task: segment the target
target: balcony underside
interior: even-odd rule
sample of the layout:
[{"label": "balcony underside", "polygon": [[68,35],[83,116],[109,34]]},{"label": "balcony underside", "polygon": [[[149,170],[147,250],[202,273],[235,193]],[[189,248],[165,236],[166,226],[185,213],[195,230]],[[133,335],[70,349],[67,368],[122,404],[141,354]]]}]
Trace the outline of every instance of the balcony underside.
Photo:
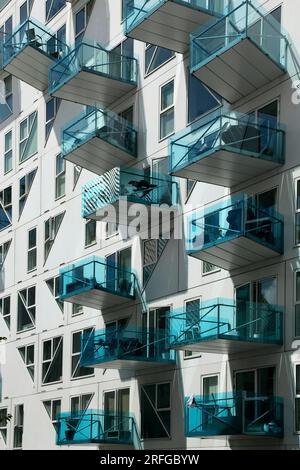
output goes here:
[{"label": "balcony underside", "polygon": [[46,90],[48,86],[48,73],[49,67],[53,64],[53,60],[46,54],[40,50],[29,45],[28,45],[20,51],[16,56],[12,58],[8,64],[4,66],[5,71],[17,78],[39,90],[42,91]]},{"label": "balcony underside", "polygon": [[175,361],[171,361],[162,362],[161,360],[157,361],[150,359],[149,360],[143,359],[137,360],[139,359],[125,359],[120,358],[113,360],[108,360],[107,362],[95,363],[89,365],[84,363],[84,367],[89,367],[102,369],[129,370],[137,370],[146,368],[159,367],[164,367],[174,365]]},{"label": "balcony underside", "polygon": [[173,176],[189,179],[211,184],[230,188],[236,185],[240,184],[265,173],[269,173],[280,165],[270,160],[265,160],[260,157],[240,155],[240,153],[221,148],[197,161],[193,161],[189,164],[172,172]]},{"label": "balcony underside", "polygon": [[193,251],[189,250],[188,254],[200,260],[208,262],[228,271],[240,268],[272,258],[280,254],[264,245],[243,236],[234,239],[225,241],[198,251]]},{"label": "balcony underside", "polygon": [[135,162],[136,158],[118,147],[105,141],[105,140],[99,137],[92,137],[92,138],[75,149],[66,155],[65,154],[65,159],[90,171],[100,175],[115,167],[124,165]]},{"label": "balcony underside", "polygon": [[82,292],[82,287],[77,294],[75,290],[69,297],[62,299],[64,301],[76,304],[95,309],[101,309],[108,308],[115,305],[122,304],[135,300],[132,296],[120,295],[115,294],[110,291],[103,289],[90,289]]},{"label": "balcony underside", "polygon": [[229,338],[224,335],[219,335],[221,336],[209,339],[200,341],[197,343],[172,345],[172,348],[179,350],[197,352],[201,353],[224,354],[230,355],[245,352],[265,351],[267,352],[278,348],[281,346],[277,343],[263,343],[257,340],[250,341],[239,340],[237,334],[236,338],[231,337]]},{"label": "balcony underside", "polygon": [[[115,209],[118,224],[126,226],[131,222],[139,217],[142,226],[150,227],[152,222],[153,223],[157,222],[161,227],[161,219],[165,220],[170,220],[172,228],[174,218],[174,214],[169,207],[162,207],[156,204],[140,203],[128,199],[126,204],[126,198],[120,197],[119,200],[111,204]],[[98,221],[102,221],[105,219],[106,222],[115,223],[114,213],[105,213],[105,207],[104,209],[100,209],[91,214],[86,218]],[[135,213],[140,210],[140,215]],[[161,218],[158,215],[162,214]],[[124,209],[122,211],[122,205]],[[127,213],[126,207],[128,211]]]},{"label": "balcony underside", "polygon": [[96,445],[103,449],[108,450],[134,450],[134,445],[120,442],[116,437],[115,442],[113,438],[108,440],[104,439],[92,439],[88,441],[83,440],[81,441],[64,440],[59,442],[57,445],[62,446],[68,445],[69,446],[80,447],[78,448],[85,446],[94,446]]},{"label": "balcony underside", "polygon": [[112,103],[125,95],[137,86],[128,82],[111,78],[106,75],[102,75],[99,73],[88,70],[81,70],[79,73],[64,82],[57,90],[52,93],[53,96],[69,101],[88,106],[94,106],[95,103],[108,108]]},{"label": "balcony underside", "polygon": [[163,5],[144,17],[143,20],[126,33],[127,36],[141,41],[169,49],[183,54],[188,48],[189,44],[189,34],[200,26],[211,20],[214,16],[210,14],[205,10],[201,11],[189,6],[182,5],[171,1],[166,1]]},{"label": "balcony underside", "polygon": [[224,48],[210,59],[198,69],[194,68],[193,74],[199,79],[224,98],[229,102],[233,103],[268,84],[285,73],[285,70],[268,55],[261,50],[250,38],[245,38],[228,48]]}]

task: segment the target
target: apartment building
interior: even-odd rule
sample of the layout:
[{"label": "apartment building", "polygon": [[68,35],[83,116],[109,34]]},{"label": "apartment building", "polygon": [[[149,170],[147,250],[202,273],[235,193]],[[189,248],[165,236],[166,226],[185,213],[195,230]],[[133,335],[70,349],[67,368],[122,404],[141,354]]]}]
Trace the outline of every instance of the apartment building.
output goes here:
[{"label": "apartment building", "polygon": [[1,53],[0,58],[0,250],[1,258],[0,333],[2,350],[0,376],[0,449],[247,449],[299,449],[300,428],[300,167],[297,141],[299,134],[300,35],[295,19],[300,8],[295,2],[280,0],[5,0],[0,2]]}]

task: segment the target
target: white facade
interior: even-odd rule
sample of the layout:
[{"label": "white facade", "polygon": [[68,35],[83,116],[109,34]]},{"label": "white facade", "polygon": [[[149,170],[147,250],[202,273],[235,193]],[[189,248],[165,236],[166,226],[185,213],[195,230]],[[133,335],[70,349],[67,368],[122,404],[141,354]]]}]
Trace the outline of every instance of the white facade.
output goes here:
[{"label": "white facade", "polygon": [[[91,394],[90,409],[104,410],[104,392],[130,388],[129,411],[134,414],[138,430],[141,434],[141,387],[146,384],[170,383],[170,407],[171,424],[169,436],[142,439],[143,449],[219,449],[268,448],[299,449],[300,419],[295,413],[296,383],[296,367],[300,362],[300,329],[295,327],[296,273],[300,271],[299,250],[295,237],[296,190],[300,172],[298,149],[300,106],[293,102],[292,78],[287,74],[233,104],[231,108],[246,114],[278,99],[279,120],[286,130],[285,164],[230,190],[197,182],[188,198],[185,179],[178,179],[183,212],[212,203],[217,203],[227,194],[242,192],[253,195],[277,188],[276,210],[284,216],[284,254],[229,272],[218,269],[211,273],[203,273],[203,262],[186,254],[184,240],[170,240],[158,261],[144,294],[149,309],[170,306],[171,310],[184,307],[186,301],[199,298],[204,301],[217,298],[234,298],[236,287],[267,278],[277,278],[276,303],[283,307],[284,329],[284,344],[270,349],[254,349],[229,356],[217,354],[201,353],[186,357],[183,351],[178,352],[176,365],[146,366],[139,371],[97,368],[87,377],[72,378],[72,334],[90,327],[103,328],[106,322],[130,317],[130,324],[141,324],[140,302],[113,307],[103,315],[101,311],[84,307],[81,314],[73,316],[72,303],[64,302],[62,311],[46,281],[58,276],[60,267],[93,255],[104,257],[127,247],[132,247],[132,267],[142,285],[143,244],[139,236],[124,241],[119,233],[106,238],[104,223],[97,222],[96,241],[85,247],[85,221],[81,216],[81,187],[96,176],[84,169],[74,187],[74,165],[66,161],[65,180],[65,195],[55,198],[56,155],[60,154],[61,129],[85,108],[81,105],[62,99],[47,142],[45,136],[47,91],[43,92],[16,78],[12,77],[13,113],[0,123],[0,191],[12,186],[12,223],[0,233],[0,245],[11,241],[2,269],[1,299],[10,296],[10,329],[2,307],[0,318],[0,336],[7,338],[5,363],[1,365],[2,387],[1,409],[12,415],[12,420],[0,427],[0,449],[16,448],[17,406],[24,405],[22,449],[56,449],[56,432],[43,402],[60,399],[62,412],[71,411],[71,397]],[[275,366],[274,395],[284,398],[284,438],[244,435],[185,438],[184,397],[204,394],[203,377],[218,376],[217,393],[223,393],[235,390],[235,375],[237,371],[255,370]],[[138,60],[138,86],[112,105],[110,110],[119,113],[133,106],[133,121],[138,133],[138,163],[140,167],[149,165],[153,159],[169,157],[169,136],[160,140],[160,88],[174,79],[174,134],[188,127],[188,54],[177,53],[151,73],[145,74],[145,43],[134,41],[134,55]],[[121,0],[95,0],[86,26],[85,37],[111,50],[124,40]],[[62,378],[53,383],[43,384],[44,340],[63,337]],[[283,27],[288,33],[295,51],[300,50],[300,36],[296,20],[299,6],[289,0],[259,0],[268,12],[281,5]],[[66,40],[69,45],[74,43],[76,15],[87,2],[80,0],[66,3],[46,24],[54,32],[66,24]],[[35,110],[37,114],[37,147],[30,158],[20,163],[20,123]],[[18,308],[19,293],[32,286],[36,287],[35,324],[20,331]],[[63,212],[64,215],[48,257],[44,259],[45,221]],[[20,22],[20,10],[23,0],[11,0],[0,12],[0,27],[12,15],[14,29]],[[19,213],[19,180],[34,170],[36,171],[23,211]],[[37,266],[28,273],[28,231],[37,228]],[[4,173],[5,135],[12,130],[12,170]],[[29,16],[44,25],[46,2],[33,0]],[[34,344],[34,373],[30,374],[18,349]],[[99,449],[99,444],[85,444],[83,448]],[[102,448],[121,448],[116,444],[103,444]],[[2,71],[0,80],[5,80],[7,73]]]}]

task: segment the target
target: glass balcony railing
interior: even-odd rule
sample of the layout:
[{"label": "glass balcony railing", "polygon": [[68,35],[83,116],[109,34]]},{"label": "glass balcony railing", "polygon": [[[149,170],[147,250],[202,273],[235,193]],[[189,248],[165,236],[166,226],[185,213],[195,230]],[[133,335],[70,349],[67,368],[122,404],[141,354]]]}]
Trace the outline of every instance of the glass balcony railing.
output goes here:
[{"label": "glass balcony railing", "polygon": [[28,46],[30,46],[46,55],[53,60],[57,60],[65,54],[68,49],[67,45],[58,39],[54,33],[34,19],[28,19],[17,27],[10,37],[6,38],[3,47],[3,57],[4,67],[7,65]]},{"label": "glass balcony railing", "polygon": [[224,11],[225,5],[228,3],[227,0],[125,0],[124,11],[126,34],[149,17],[154,11],[158,10],[167,3],[173,3],[185,6],[192,9],[209,12],[212,15],[216,14],[221,15]]},{"label": "glass balcony railing", "polygon": [[[283,308],[266,303],[260,303],[235,301],[227,299],[216,299],[207,302],[203,302],[200,309],[194,311],[182,312],[173,312],[170,318],[170,332],[175,341],[171,343],[171,347],[189,350],[193,344],[201,352],[201,347],[205,348],[209,341],[210,352],[213,352],[213,342],[218,340],[233,341],[235,345],[239,342],[244,342],[239,349],[248,348],[244,343],[264,344],[268,345],[273,344],[281,345],[283,341]],[[219,352],[217,343],[215,352]]]},{"label": "glass balcony railing", "polygon": [[[241,258],[242,265],[250,264],[258,260],[256,256],[266,257],[270,256],[269,251],[279,254],[283,254],[284,232],[284,227],[283,218],[272,208],[266,209],[262,209],[253,201],[254,199],[242,194],[240,194],[215,206],[205,210],[200,214],[192,214],[188,226],[189,233],[186,244],[188,254],[193,255],[207,251],[208,254],[210,249],[217,247],[221,249],[227,244],[226,250],[232,258],[233,255]],[[242,236],[251,242],[255,242],[255,250],[251,244],[251,255],[248,259],[247,245],[240,246],[233,243]],[[222,253],[218,252],[219,261],[215,260],[222,268]],[[243,259],[246,263],[242,263]]]},{"label": "glass balcony railing", "polygon": [[[191,170],[191,177],[198,180],[226,186],[227,181],[236,184],[269,170],[272,164],[275,166],[284,164],[285,158],[285,131],[275,123],[275,118],[273,125],[271,116],[264,116],[257,119],[253,114],[245,115],[237,113],[230,115],[222,114],[218,112],[205,119],[195,128],[171,138],[170,148],[169,169],[170,174],[181,176],[181,172],[187,172]],[[255,160],[248,160],[249,156],[255,158]],[[194,171],[197,163],[197,171]]]},{"label": "glass balcony railing", "polygon": [[95,410],[88,410],[75,413],[68,412],[62,413],[57,416],[57,445],[96,444],[132,445],[137,450],[141,450],[141,444],[134,417],[129,414],[117,414],[111,411],[106,412]]},{"label": "glass balcony railing", "polygon": [[89,293],[89,297],[86,301],[92,300],[92,291],[102,291],[108,295],[112,294],[118,296],[134,299],[138,290],[137,281],[135,274],[129,270],[123,269],[106,261],[96,257],[91,257],[77,262],[65,267],[60,270],[60,300],[68,300],[69,298],[78,296],[85,293]]},{"label": "glass balcony railing", "polygon": [[113,51],[108,51],[97,45],[89,44],[86,40],[74,48],[64,57],[52,66],[49,71],[49,93],[53,94],[78,74],[82,71],[89,72],[96,75],[119,81],[123,81],[135,86],[137,85],[137,59],[119,54]]},{"label": "glass balcony railing", "polygon": [[100,109],[93,107],[89,107],[87,111],[78,116],[62,130],[62,152],[65,156],[83,145],[94,138],[98,138],[115,147],[129,154],[133,157],[137,157],[137,132],[129,122],[116,114],[108,110]]},{"label": "glass balcony railing", "polygon": [[[287,68],[289,43],[287,37],[283,32],[281,25],[272,14],[268,14],[257,2],[246,0],[238,2],[238,6],[220,18],[214,19],[196,30],[191,34],[190,49],[190,60],[191,72],[230,102],[233,102],[240,97],[239,93],[243,96],[248,94],[286,72]],[[232,49],[232,54],[227,53]]]},{"label": "glass balcony railing", "polygon": [[238,394],[229,393],[218,394],[205,397],[196,396],[185,399],[185,433],[187,437],[201,437],[231,435],[243,435],[283,438],[283,399],[278,397],[268,396],[254,396],[243,392]]},{"label": "glass balcony railing", "polygon": [[109,205],[117,203],[122,199],[126,198],[127,202],[132,203],[148,205],[164,205],[175,206],[178,202],[178,185],[170,177],[160,174],[146,175],[143,170],[132,168],[115,168],[88,183],[83,187],[82,208],[82,217],[88,218]]},{"label": "glass balcony railing", "polygon": [[156,363],[161,365],[165,363],[168,364],[175,362],[175,351],[170,351],[170,337],[165,330],[154,329],[156,330],[128,326],[128,328],[115,330],[106,329],[98,331],[92,334],[83,334],[81,346],[81,365],[86,366],[93,366],[103,364],[103,368],[107,368],[107,363],[116,362],[115,368],[120,368],[120,361],[124,361],[124,368],[126,368],[126,361],[137,363]]}]

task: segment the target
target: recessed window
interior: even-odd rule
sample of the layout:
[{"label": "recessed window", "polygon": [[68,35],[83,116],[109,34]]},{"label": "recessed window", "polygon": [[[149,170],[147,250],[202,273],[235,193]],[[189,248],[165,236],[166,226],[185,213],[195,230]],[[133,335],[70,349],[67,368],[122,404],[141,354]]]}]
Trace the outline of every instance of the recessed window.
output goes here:
[{"label": "recessed window", "polygon": [[57,431],[58,423],[57,418],[58,416],[61,412],[61,399],[51,399],[53,400],[49,400],[43,401],[43,404],[50,419],[53,425],[55,430]]},{"label": "recessed window", "polygon": [[173,80],[161,87],[160,92],[160,140],[170,135],[174,132],[174,82]]},{"label": "recessed window", "polygon": [[211,263],[204,261],[203,260],[202,267],[202,271],[203,275],[211,274],[216,272],[221,270],[220,269],[220,268],[216,266]]},{"label": "recessed window", "polygon": [[11,185],[0,192],[0,231],[5,229],[11,226],[12,222],[12,189]]},{"label": "recessed window", "polygon": [[300,365],[296,365],[296,369],[295,386],[295,431],[300,434]]},{"label": "recessed window", "polygon": [[12,113],[13,111],[13,86],[12,75],[10,75],[4,78],[4,87],[5,101],[8,107],[9,112]]},{"label": "recessed window", "polygon": [[19,219],[21,216],[24,208],[34,180],[37,171],[36,169],[23,176],[19,181]]},{"label": "recessed window", "polygon": [[82,335],[92,335],[94,332],[94,328],[89,328],[73,333],[72,336],[72,343],[71,366],[71,377],[72,379],[76,378],[80,378],[92,375],[94,374],[94,368],[80,366],[81,347],[81,343]]},{"label": "recessed window", "polygon": [[11,130],[5,134],[4,139],[4,174],[6,174],[12,170],[13,168],[13,151],[12,130]]},{"label": "recessed window", "polygon": [[8,409],[6,408],[0,408],[0,434],[5,444],[7,443],[7,438],[8,424],[9,420]]},{"label": "recessed window", "polygon": [[42,365],[42,384],[48,384],[62,381],[62,372],[63,350],[63,337],[59,336],[45,341],[43,342]]},{"label": "recessed window", "polygon": [[74,165],[73,174],[73,190],[74,190],[77,184],[79,179],[82,172],[82,168],[79,166],[78,165]]},{"label": "recessed window", "polygon": [[295,299],[295,335],[296,337],[300,337],[300,271],[299,271],[295,273]]},{"label": "recessed window", "polygon": [[65,160],[62,154],[60,154],[56,156],[56,166],[55,187],[55,198],[57,199],[64,196],[65,194],[65,177],[66,165]]},{"label": "recessed window", "polygon": [[204,399],[209,400],[214,400],[216,397],[218,393],[218,379],[219,381],[218,375],[214,375],[210,376],[206,376],[202,377],[202,390]]},{"label": "recessed window", "polygon": [[62,312],[64,311],[64,302],[60,300],[59,289],[59,276],[57,276],[50,279],[46,280],[46,283],[56,302]]},{"label": "recessed window", "polygon": [[[199,324],[200,316],[201,298],[193,299],[185,302],[186,320],[186,336],[192,340],[199,335],[200,331]],[[184,356],[186,358],[188,357],[199,356],[199,352],[185,351]]]},{"label": "recessed window", "polygon": [[85,223],[85,247],[87,247],[95,243],[96,243],[96,227],[97,225],[95,220],[91,220]]},{"label": "recessed window", "polygon": [[28,246],[27,265],[27,271],[30,272],[36,269],[37,265],[37,230],[38,229],[34,228],[28,231]]},{"label": "recessed window", "polygon": [[54,97],[49,99],[46,103],[46,114],[45,135],[45,142],[47,142],[51,131],[53,127],[56,116],[61,102],[62,101],[58,98]]},{"label": "recessed window", "polygon": [[221,98],[216,96],[199,80],[195,76],[188,72],[188,121],[189,123],[195,120],[200,117],[204,114],[208,112],[221,105]]},{"label": "recessed window", "polygon": [[71,415],[73,416],[77,416],[83,412],[85,412],[88,408],[91,402],[94,395],[95,394],[89,393],[88,394],[84,394],[77,396],[75,396],[71,397],[71,404],[70,402],[71,408]]},{"label": "recessed window", "polygon": [[13,440],[13,448],[16,449],[21,449],[23,444],[23,439],[24,417],[24,407],[23,403],[15,406],[14,411],[14,419]]},{"label": "recessed window", "polygon": [[9,249],[11,244],[11,240],[9,241],[4,243],[0,245],[0,267],[3,267]]},{"label": "recessed window", "polygon": [[46,0],[46,22],[50,21],[55,15],[65,7],[66,3],[66,1],[64,0]]},{"label": "recessed window", "polygon": [[84,309],[82,305],[76,304],[72,304],[72,317],[77,317],[75,316],[82,315],[84,313]]},{"label": "recessed window", "polygon": [[21,163],[26,160],[32,156],[37,152],[37,128],[38,130],[37,122],[37,118],[38,114],[36,110],[35,112],[31,113],[27,118],[20,122],[19,131],[19,159]]},{"label": "recessed window", "polygon": [[56,216],[50,218],[44,222],[44,260],[46,263],[46,261],[53,246],[56,237],[64,217],[64,213],[61,213]]},{"label": "recessed window", "polygon": [[11,321],[11,297],[9,296],[5,297],[0,299],[0,312],[5,323],[8,329],[10,329]]},{"label": "recessed window", "polygon": [[174,52],[168,49],[147,43],[145,49],[145,76],[156,70],[167,62],[176,55]]},{"label": "recessed window", "polygon": [[160,383],[162,384],[144,385],[141,386],[141,430],[142,438],[146,439],[155,438],[171,438],[171,388],[170,383]]},{"label": "recessed window", "polygon": [[18,348],[18,350],[23,361],[30,376],[33,381],[34,379],[34,372],[35,368],[34,363],[35,359],[34,350],[34,345],[27,345],[22,347]]},{"label": "recessed window", "polygon": [[17,331],[20,332],[25,331],[31,329],[35,327],[36,307],[36,288],[37,287],[33,286],[22,290],[18,292],[18,310],[17,327]]},{"label": "recessed window", "polygon": [[75,46],[77,46],[82,42],[85,32],[91,13],[92,7],[93,7],[93,3],[92,1],[88,1],[75,15]]}]

